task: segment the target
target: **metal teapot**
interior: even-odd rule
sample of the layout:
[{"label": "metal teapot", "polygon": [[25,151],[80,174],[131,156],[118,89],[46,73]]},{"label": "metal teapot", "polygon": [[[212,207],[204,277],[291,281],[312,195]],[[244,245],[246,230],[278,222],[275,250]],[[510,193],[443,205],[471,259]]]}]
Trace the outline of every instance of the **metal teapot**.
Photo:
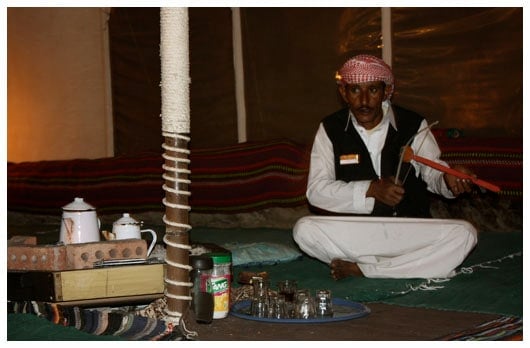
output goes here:
[{"label": "metal teapot", "polygon": [[112,232],[107,232],[103,233],[104,237],[108,240],[133,239],[142,239],[141,235],[145,233],[151,234],[151,243],[147,251],[147,256],[149,256],[156,245],[157,239],[157,235],[155,231],[151,229],[141,229],[142,222],[135,219],[131,217],[129,213],[123,213],[122,217],[114,222],[113,225]]},{"label": "metal teapot", "polygon": [[83,198],[76,197],[74,201],[64,206],[62,216],[60,232],[60,242],[67,244],[98,242],[100,241],[100,221],[97,216],[95,207],[85,202]]}]

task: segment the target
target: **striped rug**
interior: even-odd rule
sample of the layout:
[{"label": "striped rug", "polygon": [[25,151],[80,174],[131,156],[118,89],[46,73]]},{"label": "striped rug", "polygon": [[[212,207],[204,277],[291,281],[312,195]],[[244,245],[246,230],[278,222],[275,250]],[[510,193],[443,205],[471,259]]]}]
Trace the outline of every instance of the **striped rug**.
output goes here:
[{"label": "striped rug", "polygon": [[523,341],[523,319],[519,317],[504,316],[497,319],[483,323],[472,328],[438,338],[438,340],[449,341],[493,341],[497,340],[516,341]]},{"label": "striped rug", "polygon": [[76,306],[63,306],[53,303],[30,301],[8,301],[8,340],[14,341],[39,340],[53,341],[58,340],[92,340],[96,337],[103,340],[150,341],[163,341],[188,340],[179,326],[175,326],[171,323],[159,319],[137,315],[127,307],[86,309]]}]

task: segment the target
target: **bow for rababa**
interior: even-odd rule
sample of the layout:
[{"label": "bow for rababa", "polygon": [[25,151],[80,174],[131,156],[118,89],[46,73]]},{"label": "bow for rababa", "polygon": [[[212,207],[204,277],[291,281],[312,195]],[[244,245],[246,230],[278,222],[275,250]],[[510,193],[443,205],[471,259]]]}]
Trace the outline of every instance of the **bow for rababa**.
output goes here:
[{"label": "bow for rababa", "polygon": [[[403,151],[403,149],[409,147],[416,136],[423,132],[430,129],[435,125],[439,123],[439,121],[435,121],[429,125],[428,126],[421,129],[410,137],[410,138],[405,144],[402,148],[398,165],[397,171],[395,177],[395,184],[398,184],[399,177],[401,169],[401,164],[402,166],[405,151]],[[426,132],[417,150],[418,151],[420,150],[427,136]],[[404,183],[410,171],[410,166],[403,180],[403,184]]]}]

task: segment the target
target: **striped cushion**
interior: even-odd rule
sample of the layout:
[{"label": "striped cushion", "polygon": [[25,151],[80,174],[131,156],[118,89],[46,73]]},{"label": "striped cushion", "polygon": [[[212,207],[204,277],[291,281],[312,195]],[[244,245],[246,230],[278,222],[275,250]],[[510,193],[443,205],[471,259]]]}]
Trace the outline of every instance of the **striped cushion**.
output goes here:
[{"label": "striped cushion", "polygon": [[[125,212],[164,211],[162,200],[166,194],[163,190],[162,153],[145,153],[133,155],[89,160],[85,159],[15,163],[7,163],[7,210],[43,214],[61,214],[61,207],[72,201],[74,197],[82,197],[97,208],[98,214],[111,214]],[[242,212],[271,207],[292,207],[306,204],[305,192],[309,159],[308,147],[282,140],[270,142],[241,144],[210,149],[191,150],[190,159],[191,181],[189,202],[193,212]]]},{"label": "striped cushion", "polygon": [[466,166],[472,170],[481,179],[493,183],[501,188],[499,195],[514,199],[522,199],[523,181],[523,152],[522,139],[498,138],[448,138],[439,136],[437,139],[443,154],[441,158],[451,166],[459,164]]},{"label": "striped cushion", "polygon": [[[82,197],[97,208],[98,214],[111,214],[127,212],[164,211],[162,201],[166,193],[162,189],[163,161],[161,153],[144,153],[133,155],[89,160],[85,159],[14,163],[7,163],[7,206],[10,211],[57,215],[61,213],[61,207],[72,201],[74,197]],[[283,140],[267,142],[246,143],[223,147],[192,150],[190,156],[191,181],[189,202],[193,213],[239,213],[274,207],[294,207],[307,205],[305,194],[310,153],[310,147]],[[482,179],[500,186],[502,190],[500,194],[511,198],[522,199],[522,140],[504,138],[494,139],[450,138],[438,136],[438,141],[443,152],[443,159],[451,165],[460,164],[468,166]]]},{"label": "striped cushion", "polygon": [[117,213],[131,211],[162,210],[161,204],[164,193],[162,189],[161,168],[162,161],[160,155],[144,153],[139,155],[97,159],[84,159],[32,162],[25,162],[16,164],[8,163],[7,170],[7,202],[8,210],[44,214],[61,214],[62,207],[72,201],[76,197],[82,197],[97,208],[98,213]]},{"label": "striped cushion", "polygon": [[284,207],[305,205],[306,201],[305,194],[309,161],[309,148],[287,141],[277,141],[264,143],[247,143],[213,150],[209,149],[192,152],[190,167],[192,172],[190,189],[192,193],[190,200],[193,211],[202,212],[241,212],[276,206]]}]

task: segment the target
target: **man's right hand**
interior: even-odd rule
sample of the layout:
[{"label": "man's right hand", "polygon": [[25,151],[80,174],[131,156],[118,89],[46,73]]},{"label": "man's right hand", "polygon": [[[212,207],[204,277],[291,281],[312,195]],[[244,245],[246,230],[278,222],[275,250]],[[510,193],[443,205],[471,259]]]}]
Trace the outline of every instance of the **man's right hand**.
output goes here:
[{"label": "man's right hand", "polygon": [[405,191],[401,184],[394,184],[395,181],[393,177],[387,178],[381,178],[381,179],[372,181],[366,194],[367,197],[372,197],[381,202],[389,206],[394,206],[401,202],[403,198]]}]

